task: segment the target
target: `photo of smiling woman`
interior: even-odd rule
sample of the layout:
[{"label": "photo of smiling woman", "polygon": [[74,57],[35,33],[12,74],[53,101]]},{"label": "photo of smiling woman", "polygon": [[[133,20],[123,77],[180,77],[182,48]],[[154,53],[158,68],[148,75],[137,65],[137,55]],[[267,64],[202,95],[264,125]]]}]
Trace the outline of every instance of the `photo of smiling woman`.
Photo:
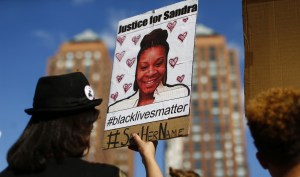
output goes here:
[{"label": "photo of smiling woman", "polygon": [[154,30],[148,34],[144,36],[142,40],[140,45],[140,49],[137,56],[137,64],[134,84],[133,88],[135,92],[134,94],[124,99],[118,101],[112,104],[108,108],[108,112],[114,112],[120,110],[147,105],[154,103],[185,97],[190,95],[190,91],[189,87],[183,84],[179,84],[171,85],[167,84],[167,64],[169,49],[169,45],[167,41],[168,35],[167,30],[163,30],[159,28]]}]

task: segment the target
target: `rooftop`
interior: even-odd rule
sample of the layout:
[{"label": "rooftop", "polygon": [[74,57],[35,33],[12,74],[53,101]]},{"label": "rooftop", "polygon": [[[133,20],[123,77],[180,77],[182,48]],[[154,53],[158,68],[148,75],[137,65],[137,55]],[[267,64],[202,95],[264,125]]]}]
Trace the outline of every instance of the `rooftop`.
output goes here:
[{"label": "rooftop", "polygon": [[219,34],[217,33],[212,29],[202,24],[198,24],[196,27],[196,36],[200,36],[199,35],[203,36],[214,35]]},{"label": "rooftop", "polygon": [[81,33],[77,34],[72,40],[71,38],[71,42],[86,42],[99,41],[100,39],[100,38],[95,32],[90,29],[87,29],[85,30]]}]

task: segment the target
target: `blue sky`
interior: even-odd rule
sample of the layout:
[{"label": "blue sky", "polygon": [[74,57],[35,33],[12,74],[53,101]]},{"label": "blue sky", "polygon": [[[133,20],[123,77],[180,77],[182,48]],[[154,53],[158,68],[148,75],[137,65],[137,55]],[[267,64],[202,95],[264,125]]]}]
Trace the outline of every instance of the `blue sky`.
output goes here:
[{"label": "blue sky", "polygon": [[[118,21],[122,19],[143,13],[147,11],[175,3],[180,1],[170,0],[132,0],[114,1],[90,0],[0,0],[0,59],[1,63],[0,68],[0,106],[1,110],[0,119],[0,171],[6,167],[6,153],[8,149],[18,137],[24,128],[30,117],[24,113],[24,109],[31,107],[36,82],[40,76],[45,75],[46,69],[47,59],[56,53],[61,43],[70,39],[86,29],[91,29],[97,33],[106,43],[110,50],[113,54],[116,35],[117,25]],[[229,47],[233,47],[240,51],[241,69],[243,73],[243,38],[242,15],[242,4],[241,0],[199,0],[199,12],[197,22],[205,25],[213,29],[226,37]],[[255,157],[255,150],[248,130],[246,131],[248,160],[251,177],[257,176],[264,177],[269,176],[267,172],[260,167]],[[158,158],[159,164],[163,167],[163,159],[162,157],[163,141],[158,148]],[[137,176],[145,176],[143,170],[136,170]]]}]

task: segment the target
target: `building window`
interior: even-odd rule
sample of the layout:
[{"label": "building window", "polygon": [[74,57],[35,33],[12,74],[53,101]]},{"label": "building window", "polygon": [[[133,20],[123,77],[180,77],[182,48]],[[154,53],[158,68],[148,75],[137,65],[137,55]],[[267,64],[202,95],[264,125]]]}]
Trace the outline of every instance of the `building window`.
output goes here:
[{"label": "building window", "polygon": [[87,78],[89,79],[90,77],[90,66],[86,66],[85,69],[84,73]]},{"label": "building window", "polygon": [[101,52],[99,51],[95,51],[94,53],[94,57],[97,61],[98,60],[101,58]]},{"label": "building window", "polygon": [[193,84],[192,89],[193,92],[198,92],[198,84]]},{"label": "building window", "polygon": [[200,160],[196,160],[195,163],[195,168],[201,168],[201,161]]},{"label": "building window", "polygon": [[216,51],[214,46],[210,46],[212,47],[209,47],[209,56],[211,61],[215,61],[216,59]]},{"label": "building window", "polygon": [[86,51],[84,54],[85,58],[91,58],[92,57],[92,53],[90,51]]},{"label": "building window", "polygon": [[205,48],[203,47],[200,48],[200,52],[201,60],[203,60],[204,62],[205,58]]},{"label": "building window", "polygon": [[217,79],[214,75],[213,77],[211,77],[212,92],[213,91],[217,91],[218,90]]},{"label": "building window", "polygon": [[213,107],[219,107],[219,101],[217,100],[213,100]]},{"label": "building window", "polygon": [[[200,151],[200,143],[194,143],[194,151]],[[200,158],[200,157],[199,156],[199,158]]]},{"label": "building window", "polygon": [[[198,116],[194,116],[193,119],[193,124],[199,124],[199,117]],[[194,113],[194,115],[195,115],[195,114]]]},{"label": "building window", "polygon": [[[193,112],[193,114],[196,118],[197,117],[198,120],[199,118],[198,119],[199,114],[199,110],[198,107],[194,107],[192,108]],[[195,100],[192,102],[197,102]]]}]

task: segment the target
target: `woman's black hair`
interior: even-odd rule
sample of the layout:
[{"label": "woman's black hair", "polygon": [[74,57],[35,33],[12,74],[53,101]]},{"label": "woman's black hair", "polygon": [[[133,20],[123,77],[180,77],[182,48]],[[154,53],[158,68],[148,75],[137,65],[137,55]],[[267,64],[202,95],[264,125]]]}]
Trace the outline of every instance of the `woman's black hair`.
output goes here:
[{"label": "woman's black hair", "polygon": [[[169,49],[169,45],[167,41],[168,35],[168,34],[167,30],[163,30],[159,28],[158,28],[149,33],[150,34],[145,35],[140,44],[140,48],[139,52],[137,56],[137,63],[135,79],[133,88],[135,92],[136,91],[138,90],[138,86],[136,76],[137,78],[137,70],[140,57],[140,56],[145,50],[154,46],[162,46],[165,48],[166,56],[166,60],[168,55]],[[166,66],[166,70],[165,75],[163,78],[162,84],[165,85],[166,85],[167,77],[167,63]]]},{"label": "woman's black hair", "polygon": [[28,173],[40,171],[46,168],[46,163],[48,159],[52,159],[61,160],[66,157],[83,157],[85,150],[88,150],[90,141],[89,140],[91,131],[93,127],[93,124],[97,119],[99,112],[96,108],[82,113],[60,117],[56,117],[51,119],[42,120],[41,117],[32,116],[32,117],[27,126],[20,137],[10,149],[7,156],[7,160],[10,169],[11,169],[15,172]]}]

